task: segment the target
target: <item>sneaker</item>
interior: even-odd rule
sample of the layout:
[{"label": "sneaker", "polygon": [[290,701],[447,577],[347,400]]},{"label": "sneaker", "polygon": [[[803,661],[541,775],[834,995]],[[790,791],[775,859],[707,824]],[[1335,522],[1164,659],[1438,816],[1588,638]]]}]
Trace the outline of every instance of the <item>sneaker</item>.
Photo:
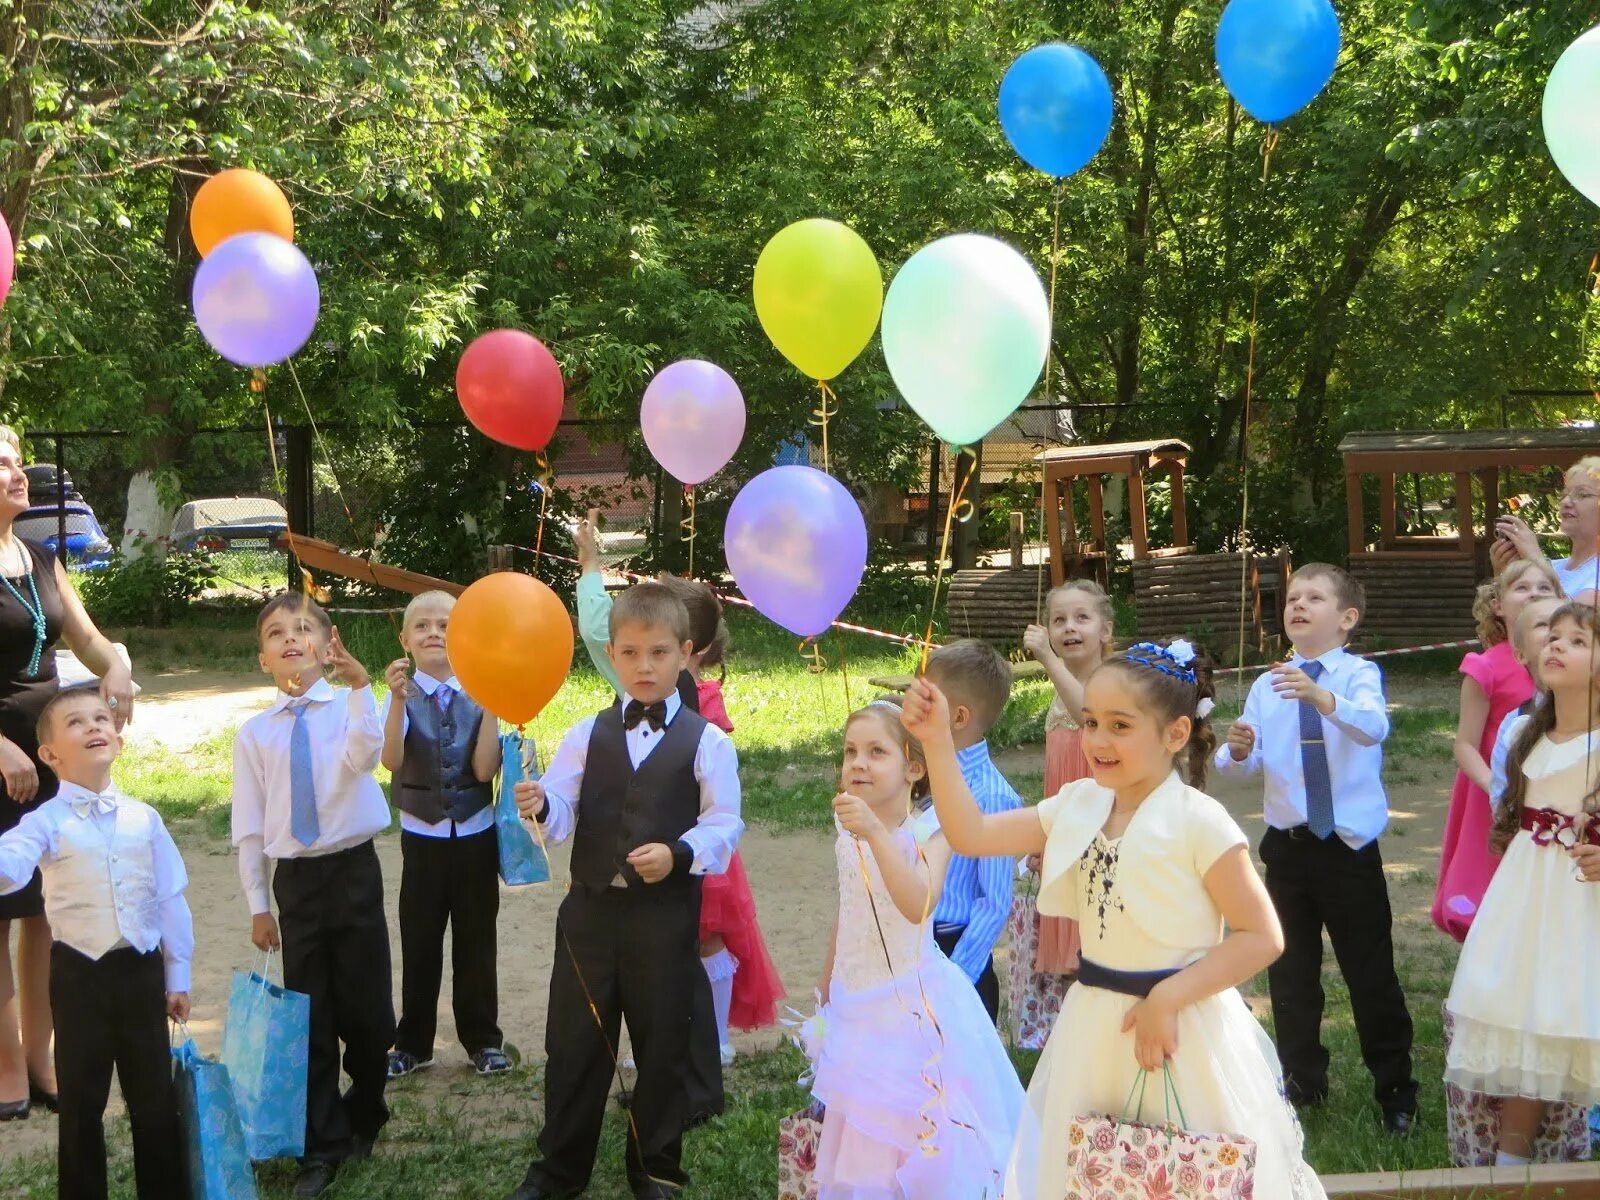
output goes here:
[{"label": "sneaker", "polygon": [[489,1047],[474,1052],[470,1057],[479,1077],[508,1072],[512,1069],[512,1063],[505,1053],[499,1047]]},{"label": "sneaker", "polygon": [[390,1051],[388,1057],[387,1076],[388,1080],[396,1080],[430,1068],[434,1065],[432,1058],[423,1061],[406,1051],[396,1049]]},{"label": "sneaker", "polygon": [[735,1059],[736,1055],[736,1049],[730,1044],[723,1043],[720,1047],[720,1058],[721,1066],[725,1068],[731,1066]]}]

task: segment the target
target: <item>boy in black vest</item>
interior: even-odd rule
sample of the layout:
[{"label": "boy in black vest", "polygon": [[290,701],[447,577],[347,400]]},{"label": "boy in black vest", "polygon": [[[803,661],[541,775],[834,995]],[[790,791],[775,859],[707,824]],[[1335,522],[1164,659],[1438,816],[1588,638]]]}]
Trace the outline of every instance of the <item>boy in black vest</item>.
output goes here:
[{"label": "boy in black vest", "polygon": [[737,758],[730,739],[685,706],[676,685],[691,651],[688,614],[681,600],[660,583],[643,583],[621,594],[611,611],[608,656],[617,671],[626,702],[579,722],[568,732],[541,781],[518,784],[516,799],[525,817],[540,821],[550,842],[572,837],[572,887],[559,909],[546,1032],[545,1119],[538,1158],[508,1200],[566,1200],[581,1194],[589,1181],[615,1066],[620,1019],[627,1019],[639,1072],[630,1109],[626,1169],[637,1200],[664,1200],[688,1182],[680,1166],[682,1132],[688,1112],[685,1079],[692,999],[699,966],[698,937],[700,875],[724,871],[742,830]]},{"label": "boy in black vest", "polygon": [[446,633],[454,597],[434,590],[414,597],[405,610],[399,641],[417,666],[412,677],[409,657],[395,661],[385,670],[390,692],[385,713],[382,764],[393,773],[393,799],[400,812],[403,865],[398,908],[402,959],[402,1011],[388,1060],[388,1077],[395,1080],[433,1065],[433,1050],[446,924],[451,926],[453,970],[452,1006],[458,1036],[480,1076],[510,1070],[497,1021],[497,969],[498,857],[491,784],[501,764],[497,721],[461,690],[446,653]]}]

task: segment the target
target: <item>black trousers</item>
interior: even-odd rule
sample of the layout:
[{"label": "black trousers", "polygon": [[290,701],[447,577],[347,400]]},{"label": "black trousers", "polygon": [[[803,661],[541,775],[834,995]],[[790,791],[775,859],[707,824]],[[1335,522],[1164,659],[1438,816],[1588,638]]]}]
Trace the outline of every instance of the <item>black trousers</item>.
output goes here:
[{"label": "black trousers", "polygon": [[[390,955],[380,863],[371,840],[353,848],[327,855],[277,860],[273,885],[279,908],[285,986],[310,997],[305,1159],[338,1162],[349,1156],[354,1135],[374,1139],[389,1116],[384,1097],[388,1050],[393,1043],[395,1027],[392,998]],[[340,1093],[341,1042],[343,1068],[352,1081],[347,1092]]]},{"label": "black trousers", "polygon": [[690,1117],[720,1115],[724,1112],[725,1102],[720,1047],[714,1001],[708,976],[701,965],[692,983],[691,1016],[686,1080],[687,1112]]},{"label": "black trousers", "polygon": [[1418,1084],[1412,1075],[1412,1023],[1394,963],[1391,908],[1377,840],[1353,851],[1337,835],[1321,840],[1303,826],[1292,830],[1268,829],[1259,850],[1266,869],[1265,882],[1285,933],[1285,953],[1267,969],[1277,1046],[1291,1100],[1316,1100],[1327,1093],[1329,1055],[1319,1038],[1325,998],[1321,980],[1323,928],[1327,930],[1341,972],[1348,986],[1362,1055],[1373,1080],[1375,1097],[1385,1112],[1416,1112]]},{"label": "black trousers", "polygon": [[[990,1017],[997,1025],[999,1002],[999,986],[991,954],[974,985],[979,997]],[[950,957],[965,931],[965,926],[935,929],[935,940],[941,951]]]},{"label": "black trousers", "polygon": [[443,964],[443,939],[448,924],[452,940],[452,1005],[458,1038],[468,1054],[502,1045],[503,1038],[498,1022],[496,922],[499,904],[497,835],[493,828],[470,836],[439,838],[401,832],[403,862],[398,907],[402,961],[402,1007],[394,1046],[422,1060],[432,1059]]},{"label": "black trousers", "polygon": [[167,1027],[163,958],[159,950],[145,953],[123,946],[94,961],[64,943],[54,943],[51,956],[50,996],[55,1026],[55,1060],[59,1092],[58,1171],[60,1200],[105,1200],[108,1190],[103,1120],[114,1065],[132,1126],[137,1194],[141,1200],[165,1200],[188,1194]]},{"label": "black trousers", "polygon": [[589,1182],[614,1073],[621,1019],[626,1018],[638,1072],[631,1103],[625,1169],[636,1194],[652,1179],[679,1186],[687,1181],[680,1165],[683,1123],[689,1114],[685,1076],[696,975],[705,981],[698,955],[699,880],[668,879],[664,884],[595,889],[576,882],[559,908],[546,1030],[545,1120],[538,1142],[542,1157],[529,1168],[526,1181],[557,1192],[582,1191]]}]

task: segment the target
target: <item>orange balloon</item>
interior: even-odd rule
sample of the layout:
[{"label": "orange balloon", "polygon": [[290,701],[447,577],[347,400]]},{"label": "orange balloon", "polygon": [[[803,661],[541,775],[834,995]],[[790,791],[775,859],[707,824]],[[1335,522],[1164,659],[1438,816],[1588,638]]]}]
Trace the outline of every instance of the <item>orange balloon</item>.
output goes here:
[{"label": "orange balloon", "polygon": [[195,195],[190,214],[191,235],[202,257],[207,256],[218,243],[237,234],[248,232],[266,232],[293,242],[294,222],[288,199],[278,185],[266,176],[253,170],[235,168],[225,170],[208,179]]},{"label": "orange balloon", "polygon": [[526,574],[504,571],[488,575],[469,585],[456,602],[447,627],[447,655],[464,691],[484,708],[509,724],[520,726],[533,719],[558,691],[570,670],[575,646],[572,618],[555,592],[542,582]]}]

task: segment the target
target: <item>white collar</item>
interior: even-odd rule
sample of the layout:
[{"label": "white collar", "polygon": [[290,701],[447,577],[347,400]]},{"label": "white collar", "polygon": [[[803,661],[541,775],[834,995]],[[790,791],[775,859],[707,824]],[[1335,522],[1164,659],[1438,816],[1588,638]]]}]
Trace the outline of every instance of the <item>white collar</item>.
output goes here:
[{"label": "white collar", "polygon": [[431,697],[439,687],[446,687],[456,692],[461,693],[462,689],[457,678],[453,675],[447,680],[441,680],[418,668],[413,674],[413,681],[422,693]]},{"label": "white collar", "polygon": [[1347,654],[1347,650],[1342,644],[1327,651],[1315,659],[1310,659],[1296,651],[1295,656],[1296,665],[1302,666],[1313,661],[1320,663],[1325,671],[1333,669],[1342,658]]},{"label": "white collar", "polygon": [[301,696],[296,697],[284,692],[280,689],[274,702],[269,711],[276,712],[285,710],[302,702],[330,702],[334,697],[333,689],[326,679],[319,677]]},{"label": "white collar", "polygon": [[[665,704],[665,717],[662,729],[663,733],[675,719],[682,706],[682,699],[676,688],[661,702]],[[628,702],[646,703],[624,692],[623,703],[624,710]]]}]

